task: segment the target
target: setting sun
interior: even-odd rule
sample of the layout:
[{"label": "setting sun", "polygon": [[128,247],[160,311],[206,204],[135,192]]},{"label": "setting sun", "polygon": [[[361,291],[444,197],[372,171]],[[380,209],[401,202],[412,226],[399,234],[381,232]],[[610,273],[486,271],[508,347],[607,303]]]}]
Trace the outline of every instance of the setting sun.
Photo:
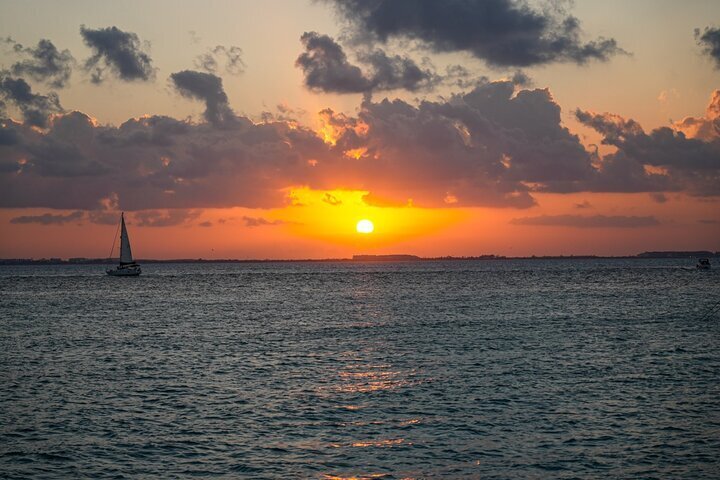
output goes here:
[{"label": "setting sun", "polygon": [[370,220],[364,219],[362,220],[361,220],[357,223],[356,228],[357,232],[363,234],[369,234],[373,232],[374,230],[374,226],[373,224]]}]

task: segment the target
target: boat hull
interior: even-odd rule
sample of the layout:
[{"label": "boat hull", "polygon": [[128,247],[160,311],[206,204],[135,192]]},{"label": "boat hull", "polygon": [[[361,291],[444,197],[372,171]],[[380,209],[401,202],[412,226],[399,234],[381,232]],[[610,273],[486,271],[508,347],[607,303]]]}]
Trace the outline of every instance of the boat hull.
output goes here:
[{"label": "boat hull", "polygon": [[696,268],[699,269],[705,270],[710,269],[711,265],[709,259],[705,258],[700,258],[699,260],[698,258],[698,263],[696,264]]},{"label": "boat hull", "polygon": [[140,267],[126,268],[117,267],[116,269],[110,269],[106,270],[106,274],[113,276],[138,276],[142,273]]}]

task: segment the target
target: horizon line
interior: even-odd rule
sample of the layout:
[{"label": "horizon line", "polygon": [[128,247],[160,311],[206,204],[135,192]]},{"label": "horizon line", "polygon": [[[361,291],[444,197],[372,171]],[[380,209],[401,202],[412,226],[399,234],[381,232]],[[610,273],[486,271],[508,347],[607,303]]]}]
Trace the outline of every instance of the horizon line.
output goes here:
[{"label": "horizon line", "polygon": [[[720,251],[704,250],[683,250],[681,251],[648,251],[636,254],[620,255],[576,254],[564,255],[526,255],[514,256],[487,254],[472,256],[455,256],[451,255],[443,256],[426,257],[410,254],[356,254],[351,257],[323,258],[257,258],[253,259],[233,258],[185,258],[163,259],[151,258],[135,260],[139,263],[260,263],[283,262],[358,262],[412,262],[435,261],[509,260],[576,259],[639,259],[678,258],[715,257],[720,256]],[[93,258],[85,257],[45,257],[33,258],[0,258],[0,265],[45,264],[103,264],[116,262],[118,258],[110,257]]]}]

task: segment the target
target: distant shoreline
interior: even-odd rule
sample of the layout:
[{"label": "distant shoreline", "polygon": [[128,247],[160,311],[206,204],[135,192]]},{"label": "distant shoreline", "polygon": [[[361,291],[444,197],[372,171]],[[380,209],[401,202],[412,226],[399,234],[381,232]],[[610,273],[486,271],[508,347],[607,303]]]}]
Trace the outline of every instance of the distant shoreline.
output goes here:
[{"label": "distant shoreline", "polygon": [[[720,257],[720,252],[702,251],[660,251],[656,252],[644,252],[636,255],[618,256],[583,255],[507,256],[496,255],[425,257],[404,254],[392,255],[355,255],[351,258],[303,259],[206,259],[202,258],[190,259],[138,259],[137,262],[142,264],[163,263],[352,263],[452,261],[505,260],[555,260],[559,259],[570,260],[603,259],[635,259],[686,258]],[[0,266],[5,265],[89,265],[118,263],[116,258],[43,258],[37,259],[31,258],[29,259],[0,259]]]}]

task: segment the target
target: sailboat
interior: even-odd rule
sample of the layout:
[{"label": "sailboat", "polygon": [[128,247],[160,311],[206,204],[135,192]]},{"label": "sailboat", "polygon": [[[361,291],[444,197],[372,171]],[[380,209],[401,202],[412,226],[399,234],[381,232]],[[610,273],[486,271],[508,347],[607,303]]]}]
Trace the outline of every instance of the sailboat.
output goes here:
[{"label": "sailboat", "polygon": [[121,219],[120,252],[119,265],[114,269],[110,269],[106,270],[106,274],[114,276],[137,276],[141,274],[141,269],[139,265],[133,261],[129,238],[124,219],[124,212],[121,212]]}]

